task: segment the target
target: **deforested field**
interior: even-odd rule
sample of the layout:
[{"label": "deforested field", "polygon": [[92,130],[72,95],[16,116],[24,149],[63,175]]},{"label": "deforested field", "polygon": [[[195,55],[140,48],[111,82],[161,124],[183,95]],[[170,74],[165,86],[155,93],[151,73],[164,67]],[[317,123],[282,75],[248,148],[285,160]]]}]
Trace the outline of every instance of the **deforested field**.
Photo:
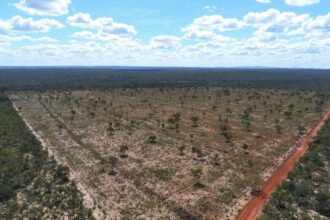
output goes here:
[{"label": "deforested field", "polygon": [[23,118],[48,149],[58,162],[68,166],[79,188],[85,195],[85,204],[93,209],[94,217],[101,219],[233,219],[248,200],[253,193],[257,192],[263,182],[295,148],[301,136],[319,120],[330,105],[329,100],[313,91],[211,87],[189,87],[187,88],[148,88],[39,92],[10,92],[10,98]]}]

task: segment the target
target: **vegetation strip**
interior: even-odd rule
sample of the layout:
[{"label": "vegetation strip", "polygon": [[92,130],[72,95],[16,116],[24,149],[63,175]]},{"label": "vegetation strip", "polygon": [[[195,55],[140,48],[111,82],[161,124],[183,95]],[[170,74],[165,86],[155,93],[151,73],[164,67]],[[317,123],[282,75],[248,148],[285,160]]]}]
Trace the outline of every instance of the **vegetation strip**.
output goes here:
[{"label": "vegetation strip", "polygon": [[317,219],[330,219],[330,172],[330,120],[328,120],[322,129],[314,139],[308,150],[296,165],[293,171],[288,174],[288,179],[281,184],[273,195],[269,203],[265,207],[263,212],[264,214],[259,220],[291,219],[302,219],[306,220]]},{"label": "vegetation strip", "polygon": [[279,168],[271,177],[262,188],[258,194],[252,198],[250,202],[244,207],[237,219],[240,220],[253,220],[257,218],[261,213],[263,207],[269,199],[271,195],[276,189],[277,185],[279,185],[287,176],[289,172],[293,169],[294,165],[305,152],[308,148],[308,146],[312,139],[322,127],[330,116],[330,108],[322,119],[317,124],[307,135],[308,136],[304,137],[299,149],[284,162]]},{"label": "vegetation strip", "polygon": [[0,219],[57,219],[66,217],[70,219],[94,219],[91,210],[84,207],[81,193],[77,189],[75,183],[69,180],[69,170],[67,166],[57,165],[54,159],[49,157],[46,151],[43,150],[39,141],[35,138],[14,109],[11,102],[6,95],[0,93],[0,178]]}]

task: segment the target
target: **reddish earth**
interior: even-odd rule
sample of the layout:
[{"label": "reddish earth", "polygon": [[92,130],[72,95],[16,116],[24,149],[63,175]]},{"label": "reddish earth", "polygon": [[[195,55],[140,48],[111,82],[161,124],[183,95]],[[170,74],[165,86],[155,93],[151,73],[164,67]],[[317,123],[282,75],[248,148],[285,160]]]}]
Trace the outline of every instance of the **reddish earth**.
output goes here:
[{"label": "reddish earth", "polygon": [[270,178],[265,184],[257,195],[253,197],[250,201],[241,211],[236,220],[253,220],[260,216],[262,211],[263,207],[269,199],[271,195],[276,189],[277,185],[279,185],[287,176],[288,172],[292,170],[295,164],[299,159],[306,151],[310,142],[312,141],[312,139],[322,127],[327,119],[329,118],[330,114],[330,108],[327,113],[323,117],[309,132],[302,140],[301,144],[298,150],[289,157],[277,170]]}]

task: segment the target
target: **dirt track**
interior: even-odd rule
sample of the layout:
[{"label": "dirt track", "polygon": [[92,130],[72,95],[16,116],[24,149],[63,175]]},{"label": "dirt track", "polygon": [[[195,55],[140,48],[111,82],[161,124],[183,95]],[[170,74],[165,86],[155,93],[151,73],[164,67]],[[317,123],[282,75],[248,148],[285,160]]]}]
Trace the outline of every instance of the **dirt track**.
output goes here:
[{"label": "dirt track", "polygon": [[265,184],[258,195],[254,196],[250,201],[241,211],[236,220],[253,220],[260,216],[262,209],[265,204],[269,199],[271,194],[276,190],[277,185],[281,183],[287,176],[288,172],[292,170],[295,164],[299,159],[306,151],[310,142],[312,141],[312,139],[322,127],[327,119],[329,118],[330,114],[330,108],[322,119],[316,124],[303,139],[300,146],[298,150],[289,157],[277,170],[270,178]]}]

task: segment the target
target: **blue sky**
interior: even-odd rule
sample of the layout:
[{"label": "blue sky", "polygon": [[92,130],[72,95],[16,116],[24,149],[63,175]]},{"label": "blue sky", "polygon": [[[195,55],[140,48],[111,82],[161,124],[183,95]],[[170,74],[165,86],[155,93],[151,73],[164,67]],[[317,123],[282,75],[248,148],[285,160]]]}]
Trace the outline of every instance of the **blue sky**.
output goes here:
[{"label": "blue sky", "polygon": [[330,68],[330,0],[168,0],[96,0],[92,1],[64,0],[1,0],[0,5],[0,66],[15,65],[110,65],[173,66],[256,66]]}]

